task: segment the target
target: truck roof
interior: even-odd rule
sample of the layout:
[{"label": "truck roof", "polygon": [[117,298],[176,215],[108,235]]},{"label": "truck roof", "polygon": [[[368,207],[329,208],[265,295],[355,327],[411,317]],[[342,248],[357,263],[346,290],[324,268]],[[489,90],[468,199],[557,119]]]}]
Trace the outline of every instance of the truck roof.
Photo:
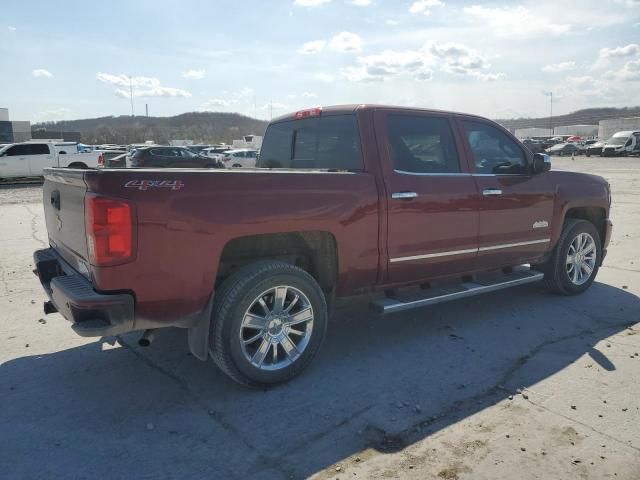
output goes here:
[{"label": "truck roof", "polygon": [[611,137],[628,137],[635,134],[640,133],[640,131],[635,131],[631,130],[633,131],[623,131],[617,132]]},{"label": "truck roof", "polygon": [[[311,107],[308,109],[304,109],[301,111],[321,109],[323,114],[346,114],[353,113],[359,110],[394,109],[412,111],[427,112],[456,115],[463,115],[469,117],[486,118],[481,116],[461,112],[406,106],[381,104],[346,104],[342,105],[335,105]],[[270,122],[272,123],[295,119],[296,112],[291,112],[275,118]]]}]

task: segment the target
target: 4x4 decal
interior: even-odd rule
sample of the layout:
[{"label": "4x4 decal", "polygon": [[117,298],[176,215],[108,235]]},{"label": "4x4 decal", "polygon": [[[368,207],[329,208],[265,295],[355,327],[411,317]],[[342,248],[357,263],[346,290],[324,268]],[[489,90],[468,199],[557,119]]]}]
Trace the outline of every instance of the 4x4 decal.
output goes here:
[{"label": "4x4 decal", "polygon": [[180,190],[184,185],[181,180],[132,180],[127,182],[124,186],[127,188],[136,188],[142,191],[146,191],[150,188],[170,188],[175,191],[176,190]]}]

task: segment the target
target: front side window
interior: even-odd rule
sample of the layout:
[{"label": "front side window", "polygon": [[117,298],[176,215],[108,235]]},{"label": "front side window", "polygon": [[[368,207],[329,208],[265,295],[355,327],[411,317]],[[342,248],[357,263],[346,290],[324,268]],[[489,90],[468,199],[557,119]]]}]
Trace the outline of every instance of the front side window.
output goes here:
[{"label": "front side window", "polygon": [[273,124],[267,130],[258,161],[258,167],[269,168],[316,169],[341,170],[357,170],[362,169],[362,161],[359,132],[355,115],[350,114],[301,119]]},{"label": "front side window", "polygon": [[426,174],[460,173],[460,165],[453,135],[449,122],[446,118],[408,115],[388,115],[387,124],[390,152],[395,170],[399,172]]},{"label": "front side window", "polygon": [[21,144],[23,145],[16,145],[8,149],[6,155],[9,156],[23,156],[30,155],[31,151],[30,145],[26,144]]},{"label": "front side window", "polygon": [[527,161],[524,152],[516,142],[499,129],[484,123],[469,121],[464,121],[463,124],[469,144],[475,165],[475,172],[485,174],[527,174]]}]

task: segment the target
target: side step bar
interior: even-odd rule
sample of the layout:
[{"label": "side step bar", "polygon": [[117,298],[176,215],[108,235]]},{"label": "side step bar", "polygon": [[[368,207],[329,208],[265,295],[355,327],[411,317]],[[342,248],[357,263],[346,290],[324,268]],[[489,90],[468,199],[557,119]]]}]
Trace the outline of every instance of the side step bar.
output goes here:
[{"label": "side step bar", "polygon": [[371,302],[370,306],[373,311],[380,314],[386,314],[445,302],[520,285],[536,282],[543,279],[544,274],[523,266],[514,268],[512,272],[470,282],[431,288],[424,292],[420,296],[396,294]]}]

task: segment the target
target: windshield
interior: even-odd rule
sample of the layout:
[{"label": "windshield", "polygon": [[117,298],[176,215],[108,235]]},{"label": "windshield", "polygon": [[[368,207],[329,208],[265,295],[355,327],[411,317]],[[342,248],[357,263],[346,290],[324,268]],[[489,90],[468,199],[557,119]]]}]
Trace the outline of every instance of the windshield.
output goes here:
[{"label": "windshield", "polygon": [[624,145],[627,139],[626,137],[613,137],[609,139],[606,143],[610,145]]}]

